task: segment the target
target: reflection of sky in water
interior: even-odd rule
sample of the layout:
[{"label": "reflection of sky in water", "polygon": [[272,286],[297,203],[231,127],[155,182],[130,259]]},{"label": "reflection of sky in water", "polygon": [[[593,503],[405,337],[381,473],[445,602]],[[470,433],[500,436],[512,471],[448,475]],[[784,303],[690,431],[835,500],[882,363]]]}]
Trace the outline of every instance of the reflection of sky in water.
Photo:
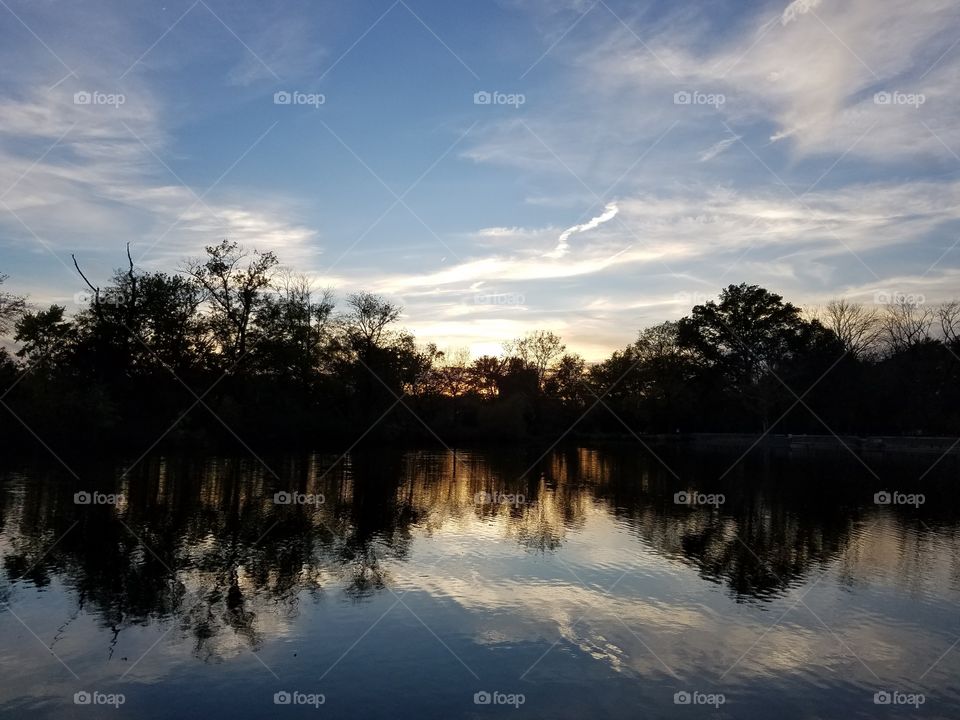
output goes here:
[{"label": "reflection of sky in water", "polygon": [[[960,559],[955,507],[930,482],[931,507],[913,511],[878,510],[869,502],[875,490],[849,467],[823,462],[819,486],[804,463],[758,465],[718,487],[709,483],[726,468],[717,458],[677,459],[681,481],[627,451],[557,451],[519,482],[532,460],[518,450],[498,455],[422,453],[354,461],[323,476],[331,459],[279,460],[280,485],[252,466],[224,461],[202,465],[153,463],[121,489],[129,496],[118,509],[74,507],[70,483],[38,472],[7,476],[2,511],[3,597],[11,604],[0,612],[0,710],[4,715],[110,717],[264,717],[271,716],[454,717],[510,713],[534,717],[672,717],[681,712],[739,717],[873,717],[898,710],[873,705],[873,692],[884,689],[926,693],[922,717],[960,717],[960,695],[955,685],[960,653],[947,652],[959,635]],[[726,492],[729,501],[719,510],[679,508],[671,501],[677,488]],[[270,502],[277,487],[324,494],[327,503],[318,511],[276,507]],[[83,688],[126,693],[124,708],[75,708],[70,699]],[[725,693],[722,710],[676,707],[672,694],[683,689]],[[319,710],[273,706],[274,691],[324,692],[328,702]],[[521,710],[473,705],[473,693],[483,689],[525,694]],[[522,493],[530,505],[476,505],[477,491]],[[880,474],[907,482],[922,472],[890,467]],[[145,552],[124,523],[152,548]]]}]

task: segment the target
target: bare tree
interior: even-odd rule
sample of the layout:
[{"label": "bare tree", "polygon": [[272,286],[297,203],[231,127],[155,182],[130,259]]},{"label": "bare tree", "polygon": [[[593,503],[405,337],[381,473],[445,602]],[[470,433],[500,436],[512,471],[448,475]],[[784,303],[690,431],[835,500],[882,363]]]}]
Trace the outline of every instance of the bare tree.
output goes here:
[{"label": "bare tree", "polygon": [[862,358],[874,350],[883,333],[884,328],[879,314],[875,308],[867,308],[861,304],[852,303],[845,299],[834,299],[827,303],[820,319],[826,327],[835,334],[849,354],[858,358]]},{"label": "bare tree", "polygon": [[938,317],[943,335],[944,342],[948,344],[957,344],[960,339],[960,300],[953,300],[941,305],[938,309]]},{"label": "bare tree", "polygon": [[328,288],[317,293],[309,276],[284,269],[280,270],[274,284],[275,292],[265,296],[257,314],[257,347],[260,360],[274,371],[292,372],[304,383],[309,382],[311,374],[319,370],[325,362],[330,346],[334,301],[333,291]]},{"label": "bare tree", "polygon": [[541,387],[547,372],[552,362],[563,354],[566,348],[560,337],[551,331],[539,330],[527,333],[524,337],[504,343],[503,347],[506,355],[520,359],[525,365],[535,370]]},{"label": "bare tree", "polygon": [[929,334],[934,318],[933,310],[923,307],[918,303],[906,298],[899,298],[887,307],[883,321],[883,328],[887,343],[888,349],[891,353],[901,352],[929,339]]},{"label": "bare tree", "polygon": [[335,304],[333,289],[329,287],[317,290],[312,279],[306,274],[294,272],[288,268],[282,268],[278,274],[280,278],[276,284],[279,301],[293,310],[291,319],[298,322],[304,333],[320,337],[329,329]]},{"label": "bare tree", "polygon": [[[12,328],[16,320],[26,309],[26,302],[24,297],[1,291],[0,289],[0,336],[5,336]],[[5,282],[8,276],[0,274],[0,286]]]}]

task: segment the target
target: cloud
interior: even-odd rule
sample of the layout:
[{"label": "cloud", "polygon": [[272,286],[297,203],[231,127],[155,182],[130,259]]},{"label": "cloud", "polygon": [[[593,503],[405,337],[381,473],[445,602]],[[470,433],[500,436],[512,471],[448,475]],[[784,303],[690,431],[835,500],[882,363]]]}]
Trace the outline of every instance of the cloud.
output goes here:
[{"label": "cloud", "polygon": [[561,258],[569,252],[569,245],[568,240],[573,234],[586,232],[595,228],[611,220],[618,214],[619,210],[616,204],[612,202],[606,205],[604,213],[591,219],[587,223],[576,225],[567,229],[560,235],[556,248],[544,256],[551,258]]},{"label": "cloud", "polygon": [[[538,327],[556,327],[576,349],[616,347],[638,326],[684,312],[678,293],[712,293],[728,282],[764,282],[795,300],[922,277],[926,294],[949,294],[956,251],[924,275],[960,232],[957,158],[960,147],[960,49],[949,50],[960,27],[960,9],[953,0],[853,0],[823,4],[814,0],[741,5],[720,23],[691,5],[663,4],[655,14],[628,3],[615,5],[628,29],[600,6],[564,36],[590,0],[515,0],[516,14],[544,33],[528,62],[560,40],[524,82],[530,85],[522,115],[488,112],[440,168],[445,180],[409,201],[443,241],[443,261],[424,248],[435,244],[401,207],[344,258],[334,279],[344,293],[360,288],[400,295],[424,340],[488,343]],[[198,204],[196,176],[214,178],[270,125],[261,106],[203,148],[210,128],[276,81],[251,52],[199,6],[116,87],[116,77],[168,28],[171,14],[154,7],[100,14],[70,9],[62,18],[44,5],[31,4],[26,19],[79,74],[50,89],[67,72],[27,33],[0,49],[0,60],[17,71],[0,83],[0,191],[17,218],[0,208],[5,257],[32,269],[45,294],[75,292],[40,274],[73,273],[67,253],[75,250],[98,277],[110,272],[129,239],[152,267],[168,268],[223,236],[278,253],[282,261],[314,274],[365,232],[365,210],[345,211],[355,157],[317,172],[285,161],[291,157],[311,164],[322,153],[306,115],[286,115],[280,129]],[[315,75],[325,55],[307,24],[275,11],[239,6],[222,19],[293,89],[298,75]],[[457,104],[453,120],[440,87],[435,100],[406,104],[376,134],[395,169],[409,166],[409,128],[465,126]],[[71,93],[82,89],[126,92],[126,104],[116,108],[75,105]],[[379,80],[361,72],[361,44],[357,61],[340,64],[359,100],[376,91]],[[370,105],[330,104],[331,123],[366,127]],[[677,91],[723,94],[725,102],[711,106],[674,103]],[[874,102],[878,91],[924,94],[921,106]],[[551,220],[604,204],[603,214],[565,229]],[[524,302],[506,305],[473,302],[476,294],[523,296]],[[95,33],[75,31],[101,23],[118,42],[99,49]],[[66,263],[58,265],[20,219]],[[212,47],[196,41],[199,31],[214,33]],[[436,138],[423,132],[417,153]],[[165,165],[183,173],[185,188]],[[358,203],[369,186],[356,185]],[[181,81],[195,72],[196,87]]]},{"label": "cloud", "polygon": [[[177,123],[183,106],[191,101],[178,89],[172,97],[164,83],[140,72],[121,82],[117,78],[151,43],[137,38],[152,26],[142,18],[111,12],[109,3],[94,13],[45,14],[44,8],[32,8],[25,22],[40,28],[67,64],[76,68],[75,74],[64,77],[66,70],[28,33],[0,49],[0,60],[17,69],[0,88],[0,229],[3,233],[5,265],[22,264],[35,279],[24,281],[22,272],[15,273],[24,290],[36,298],[69,297],[77,288],[68,254],[76,252],[93,277],[105,278],[120,261],[125,243],[131,242],[134,256],[148,267],[174,268],[184,256],[200,254],[205,246],[225,237],[266,250],[281,250],[283,260],[309,267],[317,262],[317,230],[297,220],[299,208],[291,199],[260,189],[251,201],[251,191],[231,184],[231,174],[209,192],[181,182],[174,170],[182,160],[194,160],[180,149]],[[92,36],[64,25],[108,27],[118,42],[102,49],[87,39]],[[258,139],[236,134],[236,159]],[[160,67],[172,56],[159,46],[149,56]],[[225,39],[235,44],[238,57],[247,51],[221,27]],[[256,162],[254,151],[243,162]]]},{"label": "cloud", "polygon": [[821,4],[821,0],[793,0],[784,10],[781,16],[781,24],[786,25],[795,20],[802,15],[810,12]]},{"label": "cloud", "polygon": [[[769,9],[748,13],[726,27],[700,22],[681,22],[686,16],[676,10],[673,21],[641,26],[643,44],[620,26],[580,37],[577,49],[567,51],[571,91],[591,100],[578,108],[583,122],[576,125],[567,117],[553,123],[554,130],[567,126],[567,141],[551,140],[551,147],[580,145],[588,156],[582,166],[563,156],[578,175],[583,168],[602,163],[604,143],[594,139],[620,125],[652,141],[674,120],[690,131],[684,141],[692,141],[706,131],[722,128],[721,119],[749,140],[755,133],[785,141],[794,157],[836,153],[883,164],[943,157],[943,143],[960,153],[960,127],[952,120],[960,111],[960,55],[950,48],[960,29],[960,7],[947,0],[890,0],[882,3],[860,0],[822,5],[814,0],[796,0],[780,12]],[[673,104],[673,94],[681,90],[724,94],[726,102],[716,108]],[[877,104],[873,96],[878,91],[924,94],[927,102],[920,106]],[[510,148],[511,162],[533,155]],[[499,155],[486,146],[481,154],[493,161]],[[621,148],[604,136],[605,145],[620,153]],[[668,144],[676,149],[676,132]],[[549,128],[537,132],[548,138]]]},{"label": "cloud", "polygon": [[[242,29],[245,43],[251,48],[242,55],[238,64],[229,71],[227,81],[232,85],[247,86],[261,82],[294,81],[298,79],[316,78],[324,69],[323,64],[330,62],[329,54],[322,41],[318,41],[321,29],[306,20],[311,14],[300,12],[291,12],[288,5],[285,14],[280,16],[265,8],[261,9],[270,17],[253,16]],[[317,88],[307,85],[301,89],[306,92],[317,92]],[[236,21],[232,18],[228,21],[232,24]]]},{"label": "cloud", "polygon": [[[692,267],[701,278],[738,280],[749,270],[750,277],[782,277],[786,267],[796,279],[806,272],[824,282],[837,283],[845,264],[861,269],[861,260],[874,267],[878,275],[902,271],[903,262],[894,258],[898,252],[915,257],[921,247],[936,244],[936,238],[957,219],[955,208],[960,202],[960,182],[948,183],[861,184],[838,191],[812,192],[799,199],[785,192],[753,192],[691,186],[679,192],[621,198],[616,205],[623,222],[558,257],[547,257],[535,245],[514,248],[510,253],[477,256],[433,271],[401,272],[353,279],[379,291],[427,297],[466,298],[482,287],[488,294],[514,288],[525,293],[528,303],[550,296],[555,307],[573,307],[580,301],[546,286],[537,294],[531,287],[575,280],[586,283],[588,278],[604,276],[603,288],[609,288],[610,279],[623,272],[633,277],[640,270],[670,275],[688,286]],[[543,237],[543,229],[522,229],[520,237]],[[944,251],[931,247],[930,264]],[[489,313],[489,306],[469,311]],[[834,268],[825,279],[824,267]],[[629,291],[638,297],[635,285]]]},{"label": "cloud", "polygon": [[[566,333],[571,345],[595,358],[602,356],[602,348],[623,343],[625,330],[687,313],[695,298],[713,296],[725,285],[745,280],[773,287],[799,303],[844,293],[852,277],[862,277],[867,287],[916,288],[903,275],[907,261],[917,278],[947,250],[939,240],[950,227],[957,227],[956,207],[960,204],[960,180],[949,183],[865,183],[834,191],[813,191],[799,199],[784,191],[752,191],[692,186],[673,192],[624,197],[617,201],[619,223],[570,247],[561,257],[546,257],[538,247],[545,233],[542,228],[514,229],[519,237],[539,238],[526,247],[514,247],[512,252],[474,257],[436,270],[347,278],[348,282],[401,297],[427,340],[453,333],[461,344],[490,341],[496,322],[509,322],[513,331],[550,327]],[[945,260],[921,282],[928,297],[955,295],[955,275]],[[476,294],[524,298],[515,307],[476,302]]]},{"label": "cloud", "polygon": [[699,158],[701,162],[706,162],[718,156],[728,149],[737,142],[742,139],[742,135],[735,135],[719,141],[702,152]]}]

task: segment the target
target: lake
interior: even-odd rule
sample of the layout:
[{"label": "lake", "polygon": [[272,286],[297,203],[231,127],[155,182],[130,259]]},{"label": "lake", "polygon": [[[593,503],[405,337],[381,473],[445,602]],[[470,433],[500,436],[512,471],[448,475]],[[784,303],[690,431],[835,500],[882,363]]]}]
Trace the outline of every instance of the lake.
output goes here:
[{"label": "lake", "polygon": [[960,545],[957,458],[781,454],[648,453],[633,445],[456,451],[367,446],[341,458],[335,454],[217,457],[162,456],[64,466],[33,461],[0,472],[0,551],[3,561],[0,595],[0,716],[15,718],[398,718],[793,718],[960,717]]}]

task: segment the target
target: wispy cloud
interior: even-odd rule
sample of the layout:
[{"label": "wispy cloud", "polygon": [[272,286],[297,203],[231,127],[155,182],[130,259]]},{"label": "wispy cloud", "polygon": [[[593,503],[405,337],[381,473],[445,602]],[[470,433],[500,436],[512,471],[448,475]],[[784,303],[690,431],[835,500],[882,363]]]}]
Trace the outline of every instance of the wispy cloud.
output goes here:
[{"label": "wispy cloud", "polygon": [[[683,313],[688,299],[740,280],[769,284],[800,301],[884,283],[922,283],[926,296],[949,295],[960,259],[951,248],[960,230],[960,46],[960,8],[951,0],[802,0],[740,5],[720,19],[691,5],[607,2],[622,20],[588,0],[507,0],[493,5],[472,48],[440,14],[423,18],[456,53],[488,53],[491,69],[514,72],[557,43],[522,83],[500,89],[527,93],[522,109],[472,105],[473,80],[430,33],[422,35],[452,69],[421,96],[416,63],[431,56],[396,30],[408,13],[391,13],[315,89],[311,82],[377,19],[361,6],[338,9],[336,28],[354,28],[346,39],[316,32],[329,18],[307,2],[294,2],[282,12],[248,3],[221,6],[232,33],[199,6],[157,44],[121,82],[117,79],[177,18],[162,5],[137,8],[110,0],[93,10],[24,3],[15,6],[76,73],[74,77],[8,14],[11,41],[0,47],[0,61],[13,70],[0,83],[0,192],[12,213],[0,206],[3,253],[35,298],[73,294],[69,252],[78,251],[95,275],[109,274],[127,241],[146,251],[148,266],[168,268],[224,237],[278,252],[282,260],[348,292],[361,287],[394,295],[409,306],[408,318],[424,339],[484,343],[540,326],[567,333],[571,348],[610,348],[642,324]],[[269,101],[274,90],[297,87],[331,95],[323,109],[278,114]],[[504,51],[496,22],[539,38],[533,51]],[[74,91],[124,92],[126,102],[115,107],[75,104]],[[393,200],[378,181],[400,189],[430,167],[418,189],[371,227]],[[359,165],[317,122],[319,117],[342,134],[378,177]],[[462,145],[431,167],[451,145],[448,131],[473,127]],[[498,292],[513,298],[508,306],[475,300]],[[714,97],[714,103],[678,102],[677,93]],[[555,218],[596,216],[568,227]],[[323,272],[342,253],[333,278]]]},{"label": "wispy cloud", "polygon": [[572,235],[589,231],[611,220],[618,214],[619,210],[616,204],[612,202],[607,204],[604,212],[600,215],[593,218],[586,223],[573,226],[565,230],[560,236],[554,250],[546,254],[546,257],[553,258],[561,258],[569,252],[569,239]]},{"label": "wispy cloud", "polygon": [[[235,184],[229,165],[249,151],[255,162],[258,137],[270,124],[233,135],[234,152],[209,163],[206,183],[198,183],[178,169],[188,160],[180,134],[185,119],[196,123],[199,115],[181,112],[190,101],[188,92],[174,92],[143,69],[180,68],[186,53],[172,54],[160,44],[149,53],[150,61],[123,81],[117,78],[173,21],[168,17],[131,17],[106,2],[96,13],[57,12],[35,5],[21,15],[31,27],[37,26],[67,64],[77,67],[76,73],[63,79],[61,67],[53,67],[50,52],[28,32],[11,34],[12,42],[0,50],[5,65],[20,70],[7,76],[0,92],[0,222],[7,256],[32,257],[45,282],[22,287],[37,299],[69,297],[75,291],[69,253],[77,253],[93,276],[104,278],[122,259],[123,246],[131,241],[134,255],[148,266],[173,269],[184,256],[201,253],[204,246],[225,237],[264,249],[278,250],[289,263],[316,262],[318,231],[296,220],[298,203],[266,188],[252,192]],[[222,27],[210,42],[233,43],[231,57],[243,58],[250,53]],[[101,46],[89,40],[107,29],[116,42]],[[170,33],[192,31],[189,16]],[[193,24],[214,19],[199,10]],[[98,28],[88,34],[75,28]],[[4,21],[17,22],[4,13]]]},{"label": "wispy cloud", "polygon": [[701,162],[706,162],[716,157],[724,152],[737,142],[742,139],[742,135],[735,135],[719,141],[702,152],[699,157]]},{"label": "wispy cloud", "polygon": [[793,0],[784,10],[781,16],[781,24],[786,25],[795,20],[800,16],[809,12],[821,4],[821,0]]}]

